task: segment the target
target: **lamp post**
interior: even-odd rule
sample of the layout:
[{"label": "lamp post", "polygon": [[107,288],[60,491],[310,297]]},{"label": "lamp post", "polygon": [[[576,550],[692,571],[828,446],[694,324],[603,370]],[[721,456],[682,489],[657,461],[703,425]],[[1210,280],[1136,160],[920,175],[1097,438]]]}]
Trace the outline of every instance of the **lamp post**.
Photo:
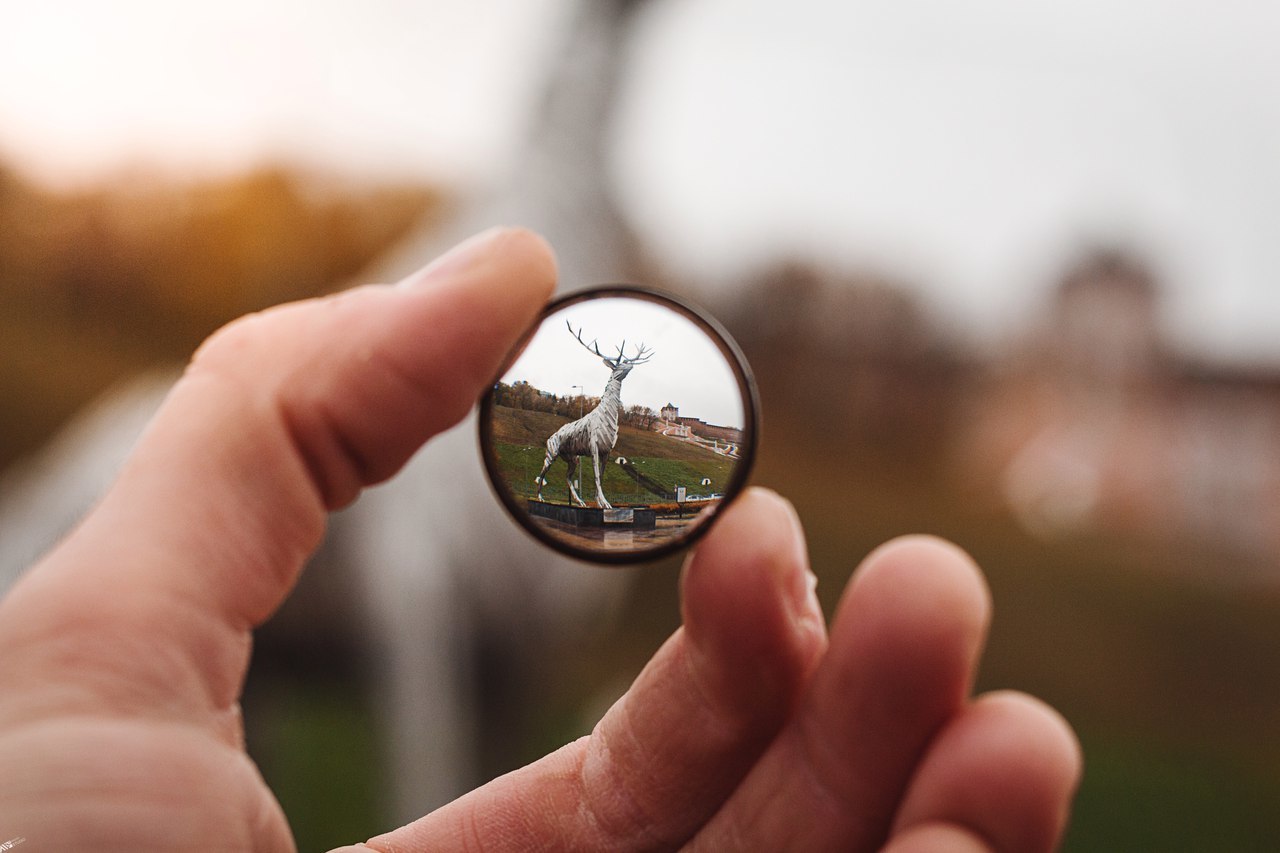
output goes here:
[{"label": "lamp post", "polygon": [[[584,395],[584,386],[580,385],[571,385],[571,390],[577,389],[580,405],[580,409],[579,420],[584,416],[584,406],[585,402]],[[581,466],[580,462],[575,474],[576,481],[575,486],[581,496]]]}]

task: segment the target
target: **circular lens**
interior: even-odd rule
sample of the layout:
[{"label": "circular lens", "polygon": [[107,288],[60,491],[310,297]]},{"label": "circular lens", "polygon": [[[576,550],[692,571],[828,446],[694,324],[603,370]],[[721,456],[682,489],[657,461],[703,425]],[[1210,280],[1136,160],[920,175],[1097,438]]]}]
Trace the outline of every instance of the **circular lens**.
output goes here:
[{"label": "circular lens", "polygon": [[602,563],[627,563],[653,559],[685,546],[702,533],[745,484],[757,441],[758,404],[754,383],[739,350],[716,321],[679,299],[642,288],[612,285],[576,293],[550,303],[522,344],[519,353],[481,401],[480,432],[485,468],[498,495],[516,520],[540,540],[571,556]]}]

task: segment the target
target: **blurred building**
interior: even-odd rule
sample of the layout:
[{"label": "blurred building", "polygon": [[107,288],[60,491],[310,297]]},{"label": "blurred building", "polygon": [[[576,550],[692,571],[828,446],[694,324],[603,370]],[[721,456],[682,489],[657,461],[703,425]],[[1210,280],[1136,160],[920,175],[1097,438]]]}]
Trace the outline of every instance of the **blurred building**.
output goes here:
[{"label": "blurred building", "polygon": [[974,429],[960,448],[965,476],[989,484],[1028,529],[1047,535],[1098,529],[1172,542],[1197,543],[1254,556],[1280,556],[1280,388],[1280,372],[1209,363],[1174,352],[1164,337],[1160,316],[1161,292],[1153,274],[1139,261],[1118,251],[1090,253],[1066,273],[1055,290],[1043,325],[1018,350],[992,369],[969,411]]},{"label": "blurred building", "polygon": [[1000,514],[1012,513],[1027,530],[1046,537],[1102,532],[1180,547],[1192,546],[1264,560],[1280,557],[1280,384],[1280,370],[1210,362],[1176,350],[1166,337],[1162,317],[1164,291],[1152,270],[1129,252],[1105,249],[1086,253],[1066,269],[1050,293],[1039,320],[1011,350],[980,356],[960,348],[894,278],[787,263],[760,273],[725,316],[758,375],[770,436],[779,423],[790,441],[817,442],[848,475],[865,479],[878,469],[927,478],[930,466],[959,473],[944,489]]}]

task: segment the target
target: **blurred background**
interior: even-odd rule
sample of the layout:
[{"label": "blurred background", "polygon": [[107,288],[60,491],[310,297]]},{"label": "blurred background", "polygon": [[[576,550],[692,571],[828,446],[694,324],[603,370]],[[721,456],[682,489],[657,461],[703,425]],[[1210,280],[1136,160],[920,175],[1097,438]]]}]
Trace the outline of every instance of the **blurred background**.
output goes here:
[{"label": "blurred background", "polygon": [[[1080,2],[1069,4],[724,0],[372,0],[361,5],[232,0],[209,6],[144,0],[0,0],[0,534],[0,583],[6,585],[93,502],[198,340],[231,317],[281,301],[406,274],[458,236],[497,222],[523,222],[548,233],[561,255],[564,288],[627,279],[675,290],[710,308],[740,341],[758,375],[765,419],[756,478],[798,504],[828,612],[860,557],[891,535],[925,530],[955,539],[988,570],[997,612],[978,687],[1027,689],[1061,708],[1083,739],[1087,766],[1066,849],[1272,850],[1280,840],[1280,322],[1280,52],[1280,11],[1264,3]],[[260,635],[245,701],[250,748],[287,810],[304,851],[366,837],[586,732],[678,622],[675,561],[630,571],[562,562],[513,529],[483,485],[471,422],[427,448],[403,476],[340,515],[295,596]]]}]

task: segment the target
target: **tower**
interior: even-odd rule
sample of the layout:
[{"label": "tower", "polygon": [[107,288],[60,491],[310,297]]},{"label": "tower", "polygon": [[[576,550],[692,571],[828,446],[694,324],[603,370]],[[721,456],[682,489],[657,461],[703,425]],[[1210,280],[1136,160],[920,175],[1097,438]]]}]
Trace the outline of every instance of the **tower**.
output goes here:
[{"label": "tower", "polygon": [[[476,725],[474,660],[478,648],[506,659],[501,669],[510,675],[536,671],[538,657],[553,653],[548,638],[566,639],[609,612],[621,596],[625,575],[582,571],[581,567],[533,542],[503,514],[481,467],[474,414],[453,430],[436,438],[389,484],[371,492],[335,520],[330,537],[362,570],[379,647],[383,648],[388,694],[375,704],[385,710],[396,820],[410,820],[458,795],[474,784],[481,742]],[[528,139],[499,189],[465,202],[452,221],[424,226],[360,278],[375,281],[397,281],[460,239],[496,224],[522,224],[540,231],[556,248],[562,291],[595,283],[628,281],[635,240],[617,205],[609,182],[609,118],[622,73],[628,27],[641,0],[580,0],[530,125]],[[491,728],[519,731],[519,683],[497,686],[511,720],[486,719]]]}]

